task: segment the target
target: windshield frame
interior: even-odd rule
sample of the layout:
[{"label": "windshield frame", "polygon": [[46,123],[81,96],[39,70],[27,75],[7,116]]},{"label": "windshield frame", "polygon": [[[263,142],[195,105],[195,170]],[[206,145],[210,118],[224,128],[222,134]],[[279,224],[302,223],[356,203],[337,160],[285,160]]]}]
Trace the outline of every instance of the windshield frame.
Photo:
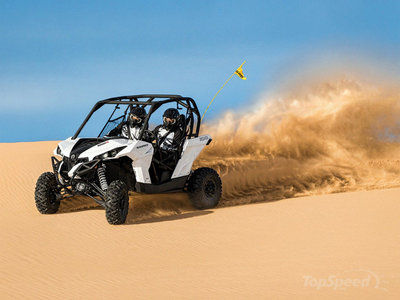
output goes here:
[{"label": "windshield frame", "polygon": [[[168,95],[151,94],[147,95],[137,95],[116,97],[103,100],[97,102],[86,117],[72,138],[72,139],[76,139],[95,112],[105,105],[115,105],[114,109],[107,121],[99,133],[99,137],[111,120],[113,115],[118,107],[123,107],[123,105],[128,105],[126,112],[134,106],[140,106],[144,108],[150,106],[150,108],[140,131],[138,139],[142,139],[143,134],[146,127],[151,116],[158,108],[164,104],[174,102],[179,106],[186,108],[186,117],[190,115],[191,119],[188,135],[187,133],[187,138],[198,137],[201,123],[200,115],[195,101],[191,98],[178,95]],[[165,100],[154,100],[162,98]]]}]

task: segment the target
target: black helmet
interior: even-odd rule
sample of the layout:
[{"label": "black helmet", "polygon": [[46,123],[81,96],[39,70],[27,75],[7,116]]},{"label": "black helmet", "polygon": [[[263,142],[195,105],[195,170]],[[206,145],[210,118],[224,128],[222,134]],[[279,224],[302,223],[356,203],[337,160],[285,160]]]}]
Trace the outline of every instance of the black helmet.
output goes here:
[{"label": "black helmet", "polygon": [[164,112],[163,117],[163,124],[168,130],[176,125],[178,120],[179,114],[178,110],[174,108],[169,108]]},{"label": "black helmet", "polygon": [[133,107],[131,110],[131,111],[128,118],[129,123],[131,126],[140,125],[142,124],[146,116],[146,112],[144,108],[142,107]]}]

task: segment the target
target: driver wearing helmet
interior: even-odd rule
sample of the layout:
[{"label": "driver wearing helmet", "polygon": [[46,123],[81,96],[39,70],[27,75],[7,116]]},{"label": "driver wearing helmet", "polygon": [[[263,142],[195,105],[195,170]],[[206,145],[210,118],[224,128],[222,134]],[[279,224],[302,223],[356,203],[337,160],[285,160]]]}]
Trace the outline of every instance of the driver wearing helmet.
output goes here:
[{"label": "driver wearing helmet", "polygon": [[140,131],[142,128],[144,120],[147,114],[146,113],[145,108],[137,106],[139,107],[133,107],[130,112],[128,116],[128,120],[121,123],[115,128],[109,132],[108,136],[118,136],[120,135],[127,138],[132,139],[138,139]]},{"label": "driver wearing helmet", "polygon": [[182,140],[183,136],[183,132],[178,123],[179,117],[179,113],[177,109],[173,108],[168,108],[163,115],[163,124],[158,126],[154,129],[154,133],[157,137],[159,147],[161,151],[166,152],[172,153],[177,151]]}]

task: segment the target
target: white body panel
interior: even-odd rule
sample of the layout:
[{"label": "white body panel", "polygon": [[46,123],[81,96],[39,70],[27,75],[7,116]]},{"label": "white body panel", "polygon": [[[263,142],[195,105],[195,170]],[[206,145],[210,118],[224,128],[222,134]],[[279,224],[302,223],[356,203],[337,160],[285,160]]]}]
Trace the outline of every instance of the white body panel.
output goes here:
[{"label": "white body panel", "polygon": [[[122,139],[111,139],[94,146],[81,153],[78,158],[88,158],[89,161],[93,160],[96,156],[103,154],[117,148],[125,146],[115,157],[107,158],[103,160],[115,159],[126,156],[132,159],[132,166],[137,182],[151,184],[151,180],[149,172],[154,152],[152,144],[144,141],[121,138]],[[182,155],[172,175],[171,179],[189,175],[194,161],[202,150],[212,138],[208,135],[204,135],[199,137],[186,140],[183,147]],[[62,155],[69,157],[72,149],[79,139],[72,140],[70,137],[67,140],[63,141],[58,144],[61,150]],[[82,163],[77,163],[68,173],[68,177],[73,177],[76,170]],[[55,148],[54,153],[57,156],[56,149]]]},{"label": "white body panel", "polygon": [[209,135],[204,135],[199,137],[186,140],[184,144],[183,149],[182,155],[172,175],[172,179],[177,177],[186,176],[190,174],[193,163],[199,154],[206,145],[211,138]]},{"label": "white body panel", "polygon": [[[96,156],[103,154],[117,148],[125,146],[126,148],[122,150],[114,157],[107,158],[103,160],[106,160],[120,158],[120,157],[127,156],[132,159],[132,165],[136,178],[136,182],[147,183],[151,183],[149,172],[154,150],[152,144],[142,141],[120,138],[122,139],[111,139],[94,146],[81,153],[78,158],[88,158],[89,161],[93,160]],[[58,146],[61,150],[62,155],[69,157],[72,149],[79,139],[73,140],[69,137],[68,139],[59,143]],[[68,177],[72,178],[76,170],[82,163],[77,163],[68,173]],[[53,151],[56,156],[57,148]]]},{"label": "white body panel", "polygon": [[122,156],[127,156],[132,159],[132,167],[134,171],[137,182],[144,183],[151,183],[149,171],[153,155],[154,150],[152,144],[144,141],[142,141],[134,140],[136,141],[128,140],[132,142],[124,149],[117,154],[115,158],[124,157]]},{"label": "white body panel", "polygon": [[84,158],[88,157],[89,161],[93,159],[97,156],[103,154],[116,148],[117,148],[129,145],[137,142],[136,140],[120,139],[111,139],[96,145],[90,148],[83,152],[79,155],[79,158]]},{"label": "white body panel", "polygon": [[[72,137],[69,137],[69,138],[65,140],[60,142],[57,146],[61,149],[62,155],[69,157],[71,151],[74,146],[80,139],[80,138],[73,140]],[[53,151],[54,155],[58,155],[56,151],[57,151],[57,148]]]}]

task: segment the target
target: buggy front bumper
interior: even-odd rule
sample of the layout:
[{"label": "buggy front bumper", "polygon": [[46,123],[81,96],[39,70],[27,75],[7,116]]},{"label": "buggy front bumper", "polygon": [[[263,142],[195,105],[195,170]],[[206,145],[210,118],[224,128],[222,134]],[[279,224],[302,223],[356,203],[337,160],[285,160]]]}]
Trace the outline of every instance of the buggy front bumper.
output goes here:
[{"label": "buggy front bumper", "polygon": [[[78,177],[76,176],[81,177],[90,172],[96,169],[101,160],[97,159],[94,160],[86,162],[80,162],[75,165],[69,170],[68,171],[68,177],[72,179]],[[57,159],[56,157],[52,156],[51,158],[53,170],[55,174],[59,174],[60,172],[61,167],[64,162]]]},{"label": "buggy front bumper", "polygon": [[56,175],[57,174],[59,173],[59,169],[62,162],[63,161],[58,160],[55,156],[52,156],[51,159],[53,171]]}]

